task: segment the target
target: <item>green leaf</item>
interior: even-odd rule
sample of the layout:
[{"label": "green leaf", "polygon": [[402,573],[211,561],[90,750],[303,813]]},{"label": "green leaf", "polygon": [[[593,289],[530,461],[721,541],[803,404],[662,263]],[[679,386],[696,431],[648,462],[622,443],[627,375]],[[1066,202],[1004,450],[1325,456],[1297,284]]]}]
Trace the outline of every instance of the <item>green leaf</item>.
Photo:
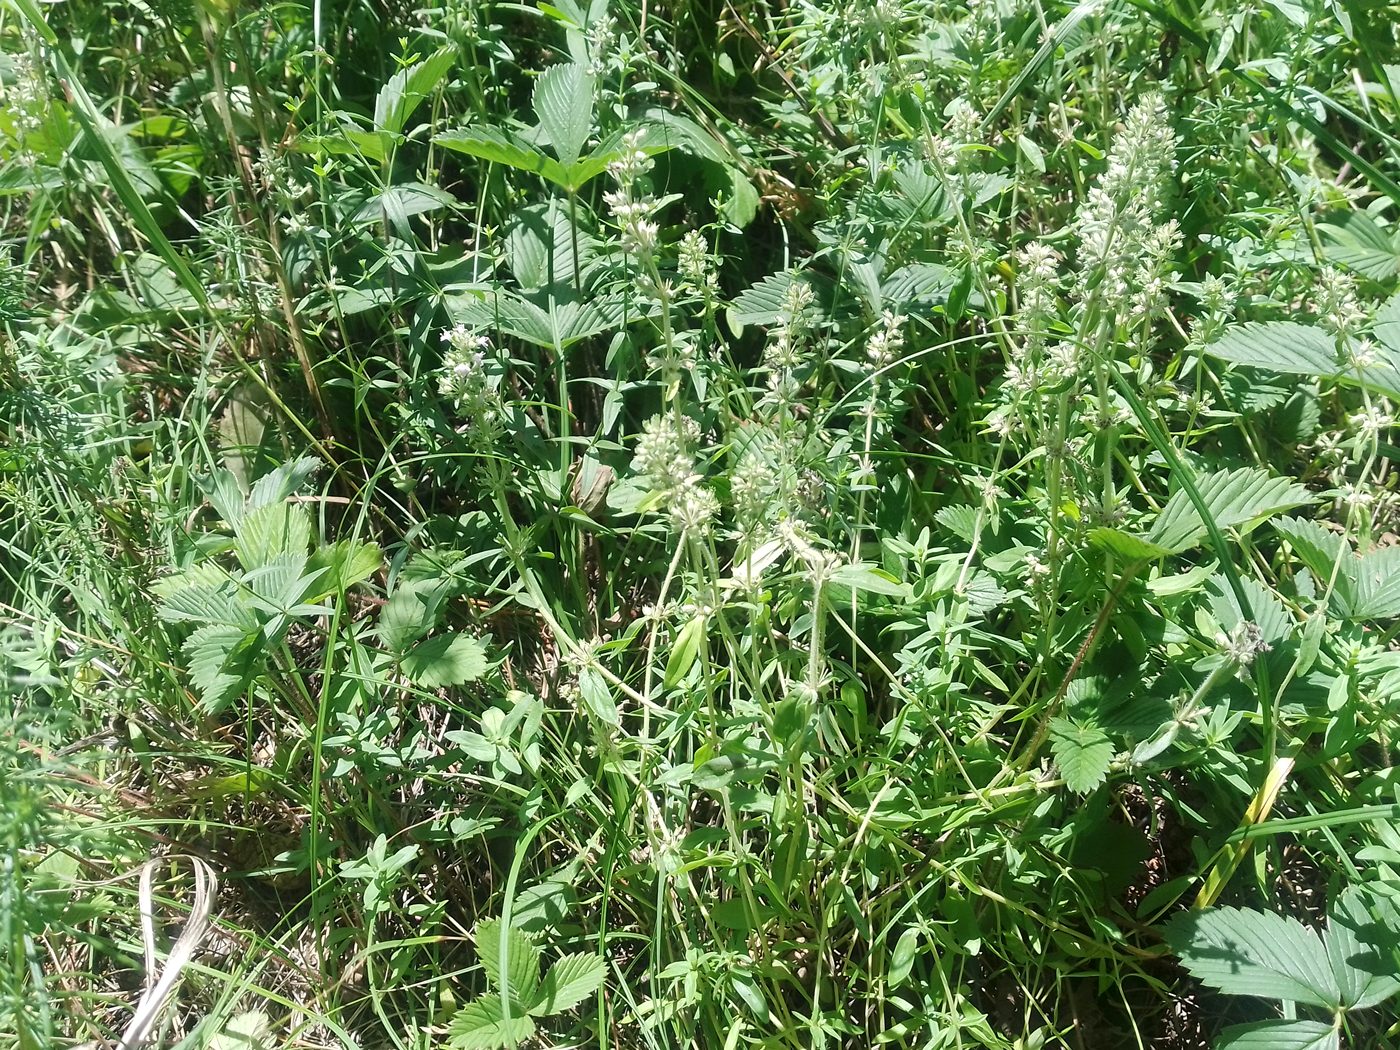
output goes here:
[{"label": "green leaf", "polygon": [[1360,887],[1350,886],[1329,906],[1329,925],[1323,940],[1342,994],[1343,1005],[1351,1010],[1368,1008],[1387,1000],[1400,991],[1400,978],[1394,972],[1393,960],[1396,947],[1400,947],[1400,931],[1393,927],[1394,905],[1386,903],[1386,917],[1393,922],[1379,923],[1368,906],[1372,898]]},{"label": "green leaf", "polygon": [[887,572],[871,564],[855,563],[840,566],[831,573],[829,579],[832,584],[843,585],[855,590],[897,597],[906,595],[908,590],[907,586]]},{"label": "green leaf", "polygon": [[[281,464],[260,477],[250,488],[244,512],[268,505],[282,503],[305,487],[312,476],[321,466],[321,462],[313,457],[303,457]],[[237,515],[224,518],[231,526],[236,524]]]},{"label": "green leaf", "polygon": [[453,1015],[449,1028],[448,1042],[456,1050],[494,1050],[517,1047],[535,1033],[535,1022],[526,1014],[513,1014],[508,1022],[504,1020],[504,1011],[500,996],[486,995],[464,1006]]},{"label": "green leaf", "polygon": [[[555,200],[546,205],[537,205],[519,209],[505,245],[507,260],[512,274],[523,289],[534,290],[571,285],[579,269],[586,270],[592,262],[596,253],[596,240],[585,231],[575,229],[570,220],[567,207]],[[577,271],[573,254],[576,243],[579,255]]]},{"label": "green leaf", "polygon": [[1226,994],[1281,999],[1334,1010],[1342,1006],[1342,994],[1330,960],[1318,935],[1291,917],[1271,913],[1227,907],[1180,915],[1166,927],[1167,940],[1188,971],[1203,983]]},{"label": "green leaf", "polygon": [[477,927],[474,936],[479,958],[493,986],[503,992],[508,982],[510,1000],[513,1006],[519,1004],[522,1009],[529,1009],[539,1003],[540,983],[540,949],[522,931],[513,927],[505,928],[498,918],[481,922]]},{"label": "green leaf", "polygon": [[1339,368],[1334,337],[1322,329],[1294,322],[1273,322],[1249,322],[1229,328],[1218,340],[1206,347],[1206,353],[1228,362],[1288,374],[1331,377]]},{"label": "green leaf", "polygon": [[1149,542],[1141,537],[1121,530],[1105,527],[1099,527],[1091,530],[1088,535],[1090,544],[1101,549],[1109,551],[1130,562],[1146,561],[1159,559],[1173,553],[1169,548]]},{"label": "green leaf", "polygon": [[1083,724],[1064,718],[1054,718],[1049,727],[1052,752],[1067,786],[1076,793],[1085,794],[1098,787],[1105,779],[1114,753],[1114,746],[1108,734],[1096,726]]},{"label": "green leaf", "polygon": [[1365,212],[1346,212],[1316,226],[1325,241],[1323,253],[1328,260],[1342,265],[1378,282],[1388,282],[1400,269],[1400,256],[1390,234],[1379,226]]},{"label": "green leaf", "polygon": [[190,677],[197,689],[201,709],[207,714],[216,714],[244,692],[254,674],[256,658],[260,651],[257,644],[259,634],[228,625],[208,625],[193,632],[182,647],[187,657]]},{"label": "green leaf", "polygon": [[1277,1019],[1232,1026],[1222,1031],[1216,1050],[1337,1050],[1340,1046],[1338,1030],[1330,1024],[1304,1019]]},{"label": "green leaf", "polygon": [[435,578],[420,580],[400,581],[379,613],[377,632],[382,644],[392,652],[401,652],[427,632],[437,621],[441,606],[446,596],[447,586],[445,581]]},{"label": "green leaf", "polygon": [[1383,340],[1371,348],[1364,364],[1338,361],[1335,337],[1319,328],[1294,322],[1250,322],[1229,328],[1218,340],[1205,348],[1206,353],[1229,362],[1285,374],[1314,376],[1365,387],[1392,397],[1400,397],[1400,355]]},{"label": "green leaf", "polygon": [[455,197],[439,188],[419,183],[404,183],[391,186],[382,191],[367,198],[349,220],[353,224],[377,222],[385,218],[397,228],[404,229],[407,218],[453,206],[459,203]]},{"label": "green leaf", "polygon": [[308,573],[323,569],[325,574],[321,579],[321,589],[315,599],[342,592],[374,575],[382,565],[382,554],[377,544],[363,541],[341,540],[314,550],[307,563]]},{"label": "green leaf", "polygon": [[530,1011],[533,1015],[541,1017],[557,1014],[572,1008],[594,994],[602,987],[606,974],[606,963],[598,955],[577,953],[563,956],[551,967],[540,988],[538,1002]]},{"label": "green leaf", "polygon": [[549,67],[539,77],[534,90],[533,105],[541,127],[548,137],[558,159],[566,168],[576,162],[592,129],[594,94],[594,76],[577,63],[564,63]]},{"label": "green leaf", "polygon": [[590,667],[585,667],[579,673],[579,687],[582,700],[587,710],[605,726],[618,726],[619,716],[612,689],[605,678],[597,671]]},{"label": "green leaf", "polygon": [[667,663],[663,681],[663,688],[670,689],[683,680],[693,666],[698,655],[701,643],[705,637],[706,619],[703,615],[697,615],[687,622],[678,634]]},{"label": "green leaf", "polygon": [[889,988],[898,988],[908,978],[917,954],[920,932],[917,927],[908,927],[902,932],[893,949],[888,975]]},{"label": "green leaf", "polygon": [[788,291],[795,280],[803,280],[793,271],[785,271],[765,277],[756,284],[735,297],[729,310],[730,319],[741,324],[758,324],[769,325],[777,323],[784,315]]},{"label": "green leaf", "polygon": [[208,1050],[270,1050],[274,1042],[272,1035],[272,1027],[267,1015],[259,1011],[246,1011],[229,1019],[220,1033],[213,1038],[208,1045]]},{"label": "green leaf", "polygon": [[374,120],[376,128],[394,134],[401,133],[412,115],[424,100],[432,94],[452,67],[456,53],[456,47],[444,47],[423,60],[400,70],[381,89],[376,97]]},{"label": "green leaf", "polygon": [[160,618],[170,622],[186,622],[200,624],[223,624],[250,631],[259,624],[258,616],[247,606],[241,586],[214,562],[204,562],[159,581],[150,590],[163,601],[156,609]]},{"label": "green leaf", "polygon": [[406,654],[402,662],[403,670],[415,684],[426,687],[457,685],[476,680],[487,672],[489,665],[483,644],[471,636],[459,633],[438,635],[421,641]]},{"label": "green leaf", "polygon": [[598,334],[621,323],[622,315],[618,304],[611,299],[599,298],[584,302],[553,300],[547,309],[507,291],[501,291],[491,299],[470,302],[458,312],[456,319],[477,328],[492,328],[543,348],[562,350],[581,340]]},{"label": "green leaf", "polygon": [[245,514],[235,527],[235,554],[245,571],[253,571],[286,556],[306,556],[311,543],[311,525],[305,510],[300,506],[284,502],[257,507]]},{"label": "green leaf", "polygon": [[[1248,467],[1216,472],[1196,479],[1197,488],[1213,520],[1221,528],[1245,526],[1265,519],[1288,509],[1314,502],[1314,497],[1306,488],[1287,478],[1276,478],[1257,468]],[[1198,510],[1183,487],[1172,494],[1146,538],[1151,543],[1174,552],[1182,552],[1198,544],[1207,532]]]},{"label": "green leaf", "polygon": [[1347,618],[1363,620],[1381,620],[1400,617],[1400,547],[1386,547],[1368,553],[1357,560],[1352,569],[1352,594]]},{"label": "green leaf", "polygon": [[562,187],[569,188],[569,177],[560,164],[507,132],[489,125],[476,125],[451,132],[445,132],[434,136],[433,142],[447,149],[520,170],[536,173]]}]

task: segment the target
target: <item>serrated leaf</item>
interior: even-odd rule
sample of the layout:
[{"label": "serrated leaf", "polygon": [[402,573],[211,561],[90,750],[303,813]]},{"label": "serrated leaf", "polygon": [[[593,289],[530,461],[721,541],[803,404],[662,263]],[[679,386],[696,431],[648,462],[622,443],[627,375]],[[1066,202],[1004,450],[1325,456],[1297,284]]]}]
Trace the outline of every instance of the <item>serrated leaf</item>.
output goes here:
[{"label": "serrated leaf", "polygon": [[585,302],[555,301],[546,309],[509,292],[501,291],[490,299],[470,302],[458,312],[457,319],[474,327],[495,329],[544,348],[562,350],[579,341],[620,325],[622,318],[621,305],[612,299],[600,298]]},{"label": "serrated leaf", "polygon": [[230,575],[214,562],[203,562],[159,581],[150,589],[162,601],[156,610],[160,618],[170,622],[186,622],[200,624],[223,624],[250,630],[258,625],[259,619],[243,598],[242,588]]},{"label": "serrated leaf", "polygon": [[1329,925],[1323,940],[1341,991],[1343,1003],[1350,1010],[1369,1008],[1386,1000],[1400,991],[1400,979],[1393,971],[1394,950],[1400,943],[1400,931],[1378,922],[1368,907],[1368,895],[1360,887],[1352,886],[1345,890],[1329,909]]},{"label": "serrated leaf", "polygon": [[575,63],[564,63],[549,67],[538,77],[533,96],[533,105],[541,127],[548,137],[558,159],[566,168],[577,161],[592,129],[594,92],[594,76],[583,67]]},{"label": "serrated leaf", "polygon": [[1155,560],[1174,553],[1168,548],[1148,541],[1139,536],[1117,529],[1105,527],[1099,527],[1091,530],[1088,535],[1090,544],[1101,549],[1109,551],[1131,562]]},{"label": "serrated leaf", "polygon": [[1310,520],[1289,517],[1277,520],[1273,524],[1274,529],[1287,539],[1294,551],[1314,575],[1324,582],[1331,576],[1334,564],[1351,553],[1349,546],[1343,537]]},{"label": "serrated leaf", "polygon": [[1385,282],[1394,277],[1400,267],[1400,256],[1389,233],[1377,225],[1371,217],[1362,212],[1348,212],[1335,217],[1325,223],[1319,223],[1317,227],[1325,242],[1323,253],[1328,260],[1345,266],[1378,282]]},{"label": "serrated leaf", "polygon": [[953,277],[948,267],[933,263],[914,263],[899,268],[884,279],[882,291],[886,303],[893,307],[903,307],[916,303],[941,303],[946,297],[953,284]]},{"label": "serrated leaf", "polygon": [[1352,571],[1353,584],[1349,619],[1382,620],[1400,616],[1400,547],[1387,547],[1363,555],[1354,564]]},{"label": "serrated leaf", "polygon": [[200,708],[207,714],[216,714],[241,694],[251,680],[258,652],[257,633],[226,625],[208,625],[193,632],[182,647],[187,657],[189,675],[199,695]]},{"label": "serrated leaf", "polygon": [[1222,1031],[1216,1050],[1337,1050],[1340,1046],[1338,1031],[1332,1025],[1305,1019],[1282,1020],[1276,1019],[1229,1027]]},{"label": "serrated leaf", "polygon": [[306,556],[311,543],[311,525],[306,511],[300,506],[284,502],[255,507],[245,514],[235,527],[234,550],[240,564],[246,572],[265,566],[280,558]]},{"label": "serrated leaf", "polygon": [[1400,397],[1400,356],[1384,341],[1371,349],[1364,364],[1339,361],[1334,337],[1322,329],[1293,322],[1275,322],[1250,322],[1230,328],[1215,342],[1205,348],[1206,353],[1229,362],[1286,374],[1314,376],[1365,387],[1392,397]]},{"label": "serrated leaf", "polygon": [[320,466],[320,461],[312,457],[301,457],[278,466],[254,482],[247,499],[246,510],[283,502],[289,497],[301,490]]},{"label": "serrated leaf", "polygon": [[434,143],[444,148],[495,163],[500,163],[515,169],[536,173],[562,187],[568,188],[570,178],[559,162],[547,156],[503,130],[487,125],[476,125],[455,131],[441,133],[433,137]]},{"label": "serrated leaf", "polygon": [[320,569],[310,573],[306,572],[307,559],[305,555],[278,555],[262,566],[247,573],[245,578],[251,590],[250,600],[253,605],[268,614],[291,613],[311,594],[324,569]]},{"label": "serrated leaf", "polygon": [[[1259,468],[1247,467],[1220,471],[1197,478],[1196,486],[1209,514],[1220,529],[1245,526],[1265,519],[1286,510],[1314,502],[1314,497],[1306,488],[1285,477],[1272,477]],[[1199,513],[1183,487],[1172,494],[1146,537],[1149,542],[1178,554],[1198,544],[1207,531]]]},{"label": "serrated leaf", "polygon": [[444,47],[426,58],[399,71],[381,88],[376,97],[374,120],[376,128],[394,134],[401,133],[412,115],[426,98],[430,96],[450,70],[455,60],[456,47]]},{"label": "serrated leaf", "polygon": [[764,278],[735,297],[729,309],[729,318],[741,324],[757,324],[770,325],[776,323],[785,316],[789,289],[794,282],[803,279],[792,271],[784,271]]},{"label": "serrated leaf", "polygon": [[1288,1000],[1334,1010],[1342,1004],[1341,990],[1319,935],[1289,916],[1225,907],[1180,915],[1165,928],[1168,941],[1190,974],[1209,986],[1227,994]]},{"label": "serrated leaf", "polygon": [[484,647],[480,641],[468,635],[459,633],[438,635],[419,642],[404,656],[402,664],[405,674],[416,684],[429,688],[463,684],[480,678],[489,668]]},{"label": "serrated leaf", "polygon": [[447,591],[447,582],[436,578],[400,581],[380,611],[376,630],[382,644],[391,651],[401,652],[427,632],[436,622]]},{"label": "serrated leaf", "polygon": [[1114,752],[1114,746],[1107,733],[1096,726],[1083,724],[1064,718],[1054,718],[1049,729],[1053,756],[1067,786],[1077,793],[1086,794],[1096,788],[1105,780]]},{"label": "serrated leaf", "polygon": [[606,974],[606,963],[598,955],[578,953],[562,956],[550,969],[540,987],[538,1003],[529,1011],[534,1015],[541,1017],[557,1014],[572,1008],[594,994],[602,987]]},{"label": "serrated leaf", "polygon": [[510,1021],[505,1021],[501,998],[495,995],[486,995],[465,1005],[453,1015],[448,1031],[448,1043],[456,1050],[495,1050],[515,1047],[534,1034],[536,1026],[529,1014],[512,1014]]},{"label": "serrated leaf", "polygon": [[[596,240],[584,230],[577,230],[570,221],[567,208],[552,200],[549,204],[526,207],[516,212],[516,221],[506,240],[506,258],[512,274],[523,289],[533,290],[570,285],[579,271],[586,269],[592,263],[596,250]],[[579,268],[575,268],[574,251],[577,245]]]},{"label": "serrated leaf", "polygon": [[485,920],[477,926],[474,936],[479,958],[493,986],[504,993],[506,987],[502,977],[508,978],[510,1002],[524,1009],[532,1008],[539,1000],[540,984],[540,950],[529,937],[515,927],[505,928],[499,919]]},{"label": "serrated leaf", "polygon": [[1229,328],[1220,338],[1206,347],[1207,354],[1229,362],[1289,374],[1325,377],[1334,375],[1339,369],[1334,337],[1320,328],[1294,322],[1279,321],[1275,322],[1249,322]]}]

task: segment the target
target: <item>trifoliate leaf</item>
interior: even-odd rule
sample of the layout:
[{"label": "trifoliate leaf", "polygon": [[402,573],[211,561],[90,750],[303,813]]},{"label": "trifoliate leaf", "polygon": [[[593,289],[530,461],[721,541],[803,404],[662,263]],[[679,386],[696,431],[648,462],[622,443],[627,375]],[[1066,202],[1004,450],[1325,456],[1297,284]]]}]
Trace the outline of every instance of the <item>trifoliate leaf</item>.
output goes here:
[{"label": "trifoliate leaf", "polygon": [[489,668],[484,645],[471,635],[457,633],[438,635],[419,642],[404,656],[402,664],[404,671],[414,683],[429,688],[463,684],[480,678]]},{"label": "trifoliate leaf", "polygon": [[1083,795],[1093,790],[1105,780],[1114,752],[1114,747],[1107,733],[1096,726],[1082,724],[1063,717],[1051,720],[1050,729],[1051,748],[1058,766],[1068,788]]},{"label": "trifoliate leaf", "polygon": [[1207,353],[1228,362],[1288,374],[1316,376],[1331,376],[1338,370],[1335,338],[1320,328],[1293,322],[1250,322],[1228,328],[1222,336],[1206,348]]},{"label": "trifoliate leaf", "polygon": [[596,955],[579,953],[563,956],[553,965],[540,986],[538,1003],[529,1011],[536,1016],[543,1017],[569,1010],[597,992],[602,985],[606,975],[605,961]]}]

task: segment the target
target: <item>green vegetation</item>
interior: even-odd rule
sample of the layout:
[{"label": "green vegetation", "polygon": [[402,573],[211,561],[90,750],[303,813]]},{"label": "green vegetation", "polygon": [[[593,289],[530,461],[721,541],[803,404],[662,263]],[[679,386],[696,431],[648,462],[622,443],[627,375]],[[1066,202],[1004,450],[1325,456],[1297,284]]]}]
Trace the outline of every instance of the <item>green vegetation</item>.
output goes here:
[{"label": "green vegetation", "polygon": [[1349,0],[546,0],[236,4],[236,0],[0,0],[0,690],[0,1049],[720,1048],[1367,1048],[1400,1045],[1400,534],[1395,435],[1400,380],[1400,5]]}]

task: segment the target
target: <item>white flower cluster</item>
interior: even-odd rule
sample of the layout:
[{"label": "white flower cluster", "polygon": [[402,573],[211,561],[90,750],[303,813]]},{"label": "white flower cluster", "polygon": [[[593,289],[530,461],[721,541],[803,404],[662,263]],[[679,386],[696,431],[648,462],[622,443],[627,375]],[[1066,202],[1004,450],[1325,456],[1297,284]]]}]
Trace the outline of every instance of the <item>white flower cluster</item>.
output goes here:
[{"label": "white flower cluster", "polygon": [[1201,283],[1201,313],[1191,321],[1190,342],[1194,348],[1203,347],[1216,339],[1223,331],[1233,312],[1235,295],[1223,279],[1213,274],[1207,276]]},{"label": "white flower cluster", "polygon": [[806,336],[810,329],[810,310],[814,301],[811,285],[797,277],[788,285],[778,320],[770,331],[763,363],[768,372],[769,398],[780,405],[792,405],[797,399],[802,386],[797,372],[807,360]]},{"label": "white flower cluster", "polygon": [[1216,639],[1226,655],[1242,669],[1250,666],[1259,654],[1270,651],[1272,647],[1264,638],[1260,625],[1250,621],[1241,621],[1227,635],[1222,633]]},{"label": "white flower cluster", "polygon": [[458,413],[479,436],[493,435],[499,426],[503,408],[497,387],[497,381],[490,368],[491,360],[489,355],[492,348],[489,338],[460,324],[442,333],[441,339],[447,346],[438,382],[440,394],[452,401]]},{"label": "white flower cluster", "polygon": [[699,425],[689,418],[666,414],[653,417],[645,423],[634,453],[632,465],[635,471],[646,478],[656,492],[661,494],[675,526],[683,530],[703,535],[708,529],[719,508],[718,500],[695,470],[694,448],[700,437]]},{"label": "white flower cluster", "polygon": [[692,228],[683,236],[678,246],[677,271],[684,286],[697,294],[711,297],[718,292],[718,279],[711,261],[709,245],[703,233]]},{"label": "white flower cluster", "polygon": [[638,184],[653,165],[649,156],[641,147],[642,131],[629,132],[623,139],[621,156],[610,163],[607,169],[619,188],[604,193],[604,198],[620,231],[624,251],[638,263],[644,265],[650,262],[654,254],[660,227],[653,218],[657,205],[654,199],[640,191]]},{"label": "white flower cluster", "polygon": [[1156,226],[1156,217],[1164,207],[1175,162],[1176,136],[1168,124],[1165,105],[1160,95],[1152,93],[1133,106],[1109,153],[1108,168],[1092,189],[1073,226],[1079,242],[1079,265],[1086,276],[1102,271],[1103,291],[1107,303],[1130,305],[1134,317],[1149,318],[1158,312],[1167,278],[1166,267],[1181,237],[1175,222]]},{"label": "white flower cluster", "polygon": [[1358,335],[1362,330],[1367,318],[1367,313],[1358,296],[1355,278],[1348,274],[1333,267],[1323,267],[1318,276],[1318,290],[1317,309],[1319,323],[1340,339],[1349,339]]},{"label": "white flower cluster", "polygon": [[768,427],[756,427],[748,438],[730,479],[730,494],[740,526],[746,530],[765,529],[771,521],[818,514],[829,505],[830,482],[816,466],[815,451],[830,447],[830,436],[820,433],[805,440],[800,427],[790,426],[781,430]]},{"label": "white flower cluster", "polygon": [[903,326],[906,318],[887,310],[883,312],[881,326],[872,333],[867,342],[866,349],[867,358],[876,369],[885,368],[899,361],[904,342]]},{"label": "white flower cluster", "polygon": [[47,80],[41,67],[29,53],[10,54],[12,72],[8,83],[0,83],[0,98],[9,112],[16,137],[21,139],[26,135],[38,132],[44,127],[49,101]]}]

